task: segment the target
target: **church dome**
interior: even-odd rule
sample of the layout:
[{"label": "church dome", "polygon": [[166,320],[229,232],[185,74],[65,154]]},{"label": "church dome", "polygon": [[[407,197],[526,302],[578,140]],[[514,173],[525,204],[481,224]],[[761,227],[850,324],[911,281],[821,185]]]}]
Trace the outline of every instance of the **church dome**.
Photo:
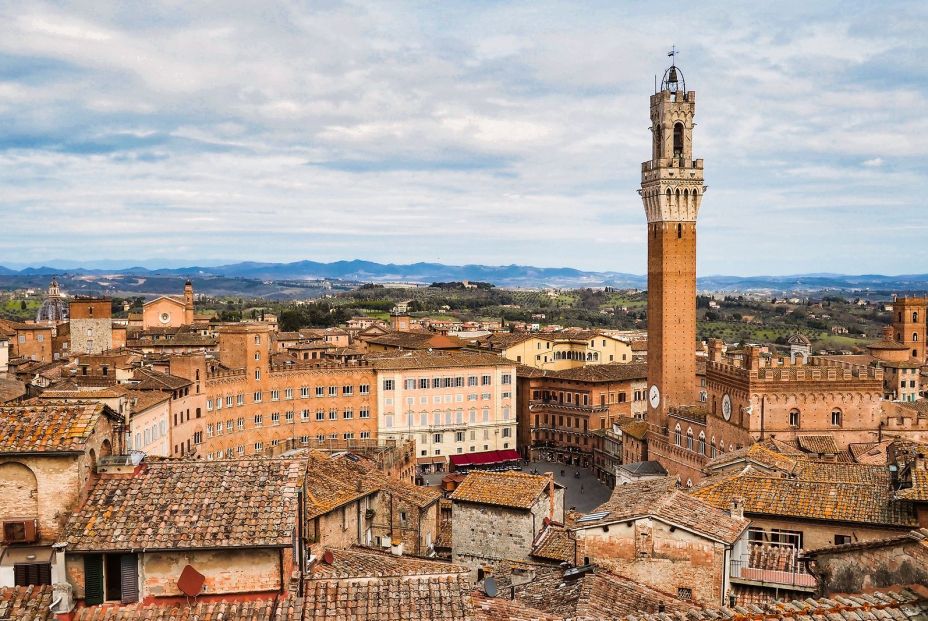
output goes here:
[{"label": "church dome", "polygon": [[53,278],[49,286],[47,295],[37,313],[36,320],[37,323],[52,323],[64,321],[68,319],[68,305],[61,299],[59,286],[57,279]]}]

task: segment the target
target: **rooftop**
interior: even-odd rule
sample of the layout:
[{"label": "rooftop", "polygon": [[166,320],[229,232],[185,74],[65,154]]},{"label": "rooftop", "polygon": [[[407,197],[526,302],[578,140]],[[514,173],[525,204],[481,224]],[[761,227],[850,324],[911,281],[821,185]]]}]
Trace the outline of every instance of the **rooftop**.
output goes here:
[{"label": "rooftop", "polygon": [[319,558],[310,571],[311,580],[328,579],[343,579],[451,575],[466,574],[470,569],[461,565],[455,565],[445,561],[427,559],[411,556],[397,556],[387,551],[380,551],[369,548],[353,547],[346,549],[327,549],[332,553],[333,561],[330,565]]},{"label": "rooftop", "polygon": [[73,404],[33,405],[0,408],[0,454],[83,452],[87,442],[93,433],[100,417],[106,415],[116,417],[109,408],[99,403],[75,403]]},{"label": "rooftop", "polygon": [[644,380],[647,375],[647,364],[641,363],[609,363],[605,364],[596,364],[547,373],[546,376],[564,380],[591,382],[617,382],[638,379]]},{"label": "rooftop", "polygon": [[494,354],[462,351],[415,350],[415,351],[373,353],[368,355],[368,359],[372,367],[379,370],[425,369],[434,368],[492,366],[514,366],[513,362]]},{"label": "rooftop", "polygon": [[476,471],[470,473],[451,495],[452,501],[485,504],[522,509],[531,508],[553,480],[541,475],[534,475],[511,471],[497,472]]},{"label": "rooftop", "polygon": [[573,528],[580,529],[647,517],[657,519],[673,526],[680,527],[707,538],[729,544],[734,543],[748,526],[749,520],[733,518],[727,511],[689,495],[677,489],[675,480],[665,477],[656,479],[644,480],[616,486],[609,500],[578,520]]},{"label": "rooftop", "polygon": [[73,550],[190,549],[240,547],[283,547],[292,545],[292,532],[297,516],[297,493],[303,481],[306,461],[290,459],[243,459],[230,461],[171,460],[147,459],[132,475],[102,475],[95,483],[85,503],[68,521],[64,538]]}]

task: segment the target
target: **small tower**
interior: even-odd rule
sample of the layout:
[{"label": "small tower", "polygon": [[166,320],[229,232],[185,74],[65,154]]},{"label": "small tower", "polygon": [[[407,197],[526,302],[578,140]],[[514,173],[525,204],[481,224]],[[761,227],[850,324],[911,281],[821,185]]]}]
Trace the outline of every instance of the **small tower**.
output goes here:
[{"label": "small tower", "polygon": [[655,424],[666,425],[667,407],[696,403],[696,221],[704,189],[702,159],[692,160],[692,135],[696,93],[688,90],[681,70],[673,63],[664,73],[659,90],[649,98],[652,139],[652,159],[641,164],[641,194],[647,219],[648,233],[648,419]]},{"label": "small tower", "polygon": [[915,297],[897,297],[893,303],[893,326],[896,341],[905,345],[909,348],[911,357],[915,362],[924,363],[926,354],[925,340],[926,334],[926,308],[928,308],[928,299]]},{"label": "small tower", "polygon": [[184,322],[186,325],[190,325],[194,323],[194,296],[192,283],[189,279],[185,282],[184,289]]}]

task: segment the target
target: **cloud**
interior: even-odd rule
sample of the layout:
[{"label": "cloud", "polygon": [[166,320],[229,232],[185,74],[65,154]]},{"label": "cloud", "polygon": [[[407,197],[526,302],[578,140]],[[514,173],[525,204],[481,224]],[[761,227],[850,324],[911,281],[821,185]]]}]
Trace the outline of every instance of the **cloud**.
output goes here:
[{"label": "cloud", "polygon": [[[895,221],[918,221],[923,207],[910,188],[925,186],[928,122],[920,111],[927,92],[919,58],[928,50],[918,27],[928,11],[921,3],[904,3],[896,12],[862,3],[789,3],[768,9],[723,3],[627,5],[599,1],[577,6],[546,2],[444,4],[340,2],[303,5],[232,2],[220,6],[159,4],[132,7],[47,3],[0,6],[5,28],[0,46],[0,206],[5,220],[0,262],[42,262],[52,257],[135,260],[183,253],[190,261],[336,259],[558,265],[641,273],[645,268],[644,217],[637,190],[641,162],[650,155],[648,100],[670,44],[677,44],[687,85],[698,93],[694,153],[705,160],[708,185],[700,226],[700,271],[767,273],[807,271],[911,272],[911,257],[889,253],[870,234],[885,225],[887,208]],[[899,226],[893,235],[900,246],[919,246],[924,231]]]}]

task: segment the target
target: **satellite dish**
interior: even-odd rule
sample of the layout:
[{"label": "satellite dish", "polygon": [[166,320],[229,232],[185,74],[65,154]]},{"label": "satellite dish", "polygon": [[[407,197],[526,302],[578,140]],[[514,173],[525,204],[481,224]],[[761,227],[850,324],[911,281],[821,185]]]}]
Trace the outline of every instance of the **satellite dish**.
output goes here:
[{"label": "satellite dish", "polygon": [[495,579],[489,576],[484,582],[484,590],[485,594],[489,597],[494,597],[498,594],[498,589],[497,584]]},{"label": "satellite dish", "polygon": [[332,564],[334,560],[334,556],[332,552],[333,551],[326,549],[323,555],[323,562],[326,564],[330,565]]},{"label": "satellite dish", "polygon": [[188,564],[183,569],[177,583],[178,589],[188,597],[195,597],[201,593],[205,580],[205,576]]}]

